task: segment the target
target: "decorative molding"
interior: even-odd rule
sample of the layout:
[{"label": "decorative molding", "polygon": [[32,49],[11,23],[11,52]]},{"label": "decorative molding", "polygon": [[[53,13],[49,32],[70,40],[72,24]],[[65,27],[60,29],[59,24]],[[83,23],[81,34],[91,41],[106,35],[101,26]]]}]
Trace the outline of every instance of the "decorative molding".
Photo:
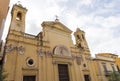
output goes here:
[{"label": "decorative molding", "polygon": [[38,49],[37,52],[38,55],[43,56],[43,55],[50,56],[52,55],[51,51],[43,51],[42,49]]},{"label": "decorative molding", "polygon": [[38,71],[39,69],[35,67],[30,67],[32,68],[26,67],[22,67],[22,70],[33,70]]},{"label": "decorative molding", "polygon": [[22,46],[18,46],[17,49],[18,53],[20,54],[24,54],[25,50],[26,49]]},{"label": "decorative molding", "polygon": [[8,45],[8,44],[4,47],[6,48],[5,51],[7,53],[14,51],[12,50],[17,50],[18,54],[24,54],[25,50],[26,49],[22,46],[18,46],[11,44]]},{"label": "decorative molding", "polygon": [[68,62],[68,63],[71,67],[72,63],[72,62]]},{"label": "decorative molding", "polygon": [[51,51],[46,51],[46,56],[51,56],[52,55]]},{"label": "decorative molding", "polygon": [[71,56],[67,56],[55,55],[51,55],[55,58],[67,59],[73,60],[74,58]]},{"label": "decorative molding", "polygon": [[23,43],[36,46],[37,46],[36,42],[35,44],[29,42],[23,41],[18,40],[20,41],[18,41],[14,39],[7,39],[7,41],[11,41]]},{"label": "decorative molding", "polygon": [[54,59],[52,62],[55,66],[57,63]]},{"label": "decorative molding", "polygon": [[54,60],[52,62],[54,65],[59,64],[69,64],[71,66],[73,63],[69,61],[70,62],[66,62]]},{"label": "decorative molding", "polygon": [[63,45],[59,45],[55,47],[53,53],[54,51],[54,55],[61,56],[61,57],[65,56],[69,56],[70,58],[71,54],[71,53],[68,48]]},{"label": "decorative molding", "polygon": [[42,49],[38,49],[37,52],[38,55],[43,56],[43,52]]},{"label": "decorative molding", "polygon": [[7,53],[12,51],[17,47],[15,45],[11,44],[7,45],[6,44],[5,49],[6,47],[5,52],[7,52]]},{"label": "decorative molding", "polygon": [[77,57],[73,54],[71,54],[72,58],[75,59]]},{"label": "decorative molding", "polygon": [[76,61],[78,65],[81,65],[82,57],[83,56],[76,56]]},{"label": "decorative molding", "polygon": [[90,57],[85,57],[86,60],[91,61],[92,61],[92,58]]}]

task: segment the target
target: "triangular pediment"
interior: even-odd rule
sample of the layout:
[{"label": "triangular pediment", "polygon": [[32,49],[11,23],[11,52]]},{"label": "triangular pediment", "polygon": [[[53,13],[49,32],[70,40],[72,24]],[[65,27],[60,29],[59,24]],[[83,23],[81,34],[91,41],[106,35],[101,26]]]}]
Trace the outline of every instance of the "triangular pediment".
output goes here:
[{"label": "triangular pediment", "polygon": [[72,31],[63,24],[59,22],[57,22],[54,26],[59,29],[66,32],[72,33]]},{"label": "triangular pediment", "polygon": [[47,27],[45,26],[57,29],[63,31],[67,33],[70,33],[71,35],[72,31],[70,29],[60,22],[53,21],[55,22],[49,21],[45,21],[47,22],[43,22],[42,25],[43,27]]}]

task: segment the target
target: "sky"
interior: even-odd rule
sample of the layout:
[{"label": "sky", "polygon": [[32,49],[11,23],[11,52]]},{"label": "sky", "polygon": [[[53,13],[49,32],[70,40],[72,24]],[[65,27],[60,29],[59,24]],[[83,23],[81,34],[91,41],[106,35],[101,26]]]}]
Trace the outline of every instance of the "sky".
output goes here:
[{"label": "sky", "polygon": [[[92,55],[93,57],[95,54],[102,53],[110,53],[120,55],[120,14],[120,8],[119,6],[120,0],[19,0],[22,5],[28,9],[28,11],[26,15],[26,33],[36,35],[42,30],[41,27],[41,23],[44,21],[53,21],[55,20],[55,16],[57,15],[60,22],[62,23],[74,32],[75,32],[77,28],[79,28],[84,31],[85,31],[86,35],[86,39]],[[18,0],[10,0],[10,7],[8,16],[6,22],[6,26],[4,30],[5,32],[4,36],[6,35],[8,30],[11,16],[10,12],[13,5],[14,4],[18,2]],[[74,41],[74,38],[73,39]]]}]

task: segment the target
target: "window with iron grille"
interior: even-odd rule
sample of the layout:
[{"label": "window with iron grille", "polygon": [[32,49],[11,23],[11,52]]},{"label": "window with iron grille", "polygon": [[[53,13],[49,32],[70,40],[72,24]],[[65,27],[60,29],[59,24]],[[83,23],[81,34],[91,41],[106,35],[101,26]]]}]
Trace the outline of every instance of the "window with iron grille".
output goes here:
[{"label": "window with iron grille", "polygon": [[84,77],[85,81],[90,81],[90,76],[88,75],[84,75]]},{"label": "window with iron grille", "polygon": [[67,64],[58,64],[58,69],[59,77],[59,81],[69,81],[69,77],[68,66]]},{"label": "window with iron grille", "polygon": [[23,81],[36,81],[36,76],[23,76]]}]

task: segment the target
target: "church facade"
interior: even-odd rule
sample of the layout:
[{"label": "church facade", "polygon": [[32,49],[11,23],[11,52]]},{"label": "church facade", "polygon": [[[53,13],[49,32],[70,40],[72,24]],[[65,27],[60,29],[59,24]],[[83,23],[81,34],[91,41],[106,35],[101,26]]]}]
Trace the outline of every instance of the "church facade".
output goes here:
[{"label": "church facade", "polygon": [[81,30],[78,28],[74,33],[76,44],[74,45],[71,37],[72,31],[63,24],[56,19],[55,21],[45,21],[41,24],[42,28],[42,31],[37,35],[32,35],[25,33],[25,20],[27,9],[25,8],[20,4],[15,4],[12,9],[11,14],[11,22],[8,34],[6,39],[5,54],[4,64],[3,66],[8,76],[6,79],[8,81],[97,81],[96,74],[94,70],[94,68],[90,52],[85,36],[85,32]]}]

